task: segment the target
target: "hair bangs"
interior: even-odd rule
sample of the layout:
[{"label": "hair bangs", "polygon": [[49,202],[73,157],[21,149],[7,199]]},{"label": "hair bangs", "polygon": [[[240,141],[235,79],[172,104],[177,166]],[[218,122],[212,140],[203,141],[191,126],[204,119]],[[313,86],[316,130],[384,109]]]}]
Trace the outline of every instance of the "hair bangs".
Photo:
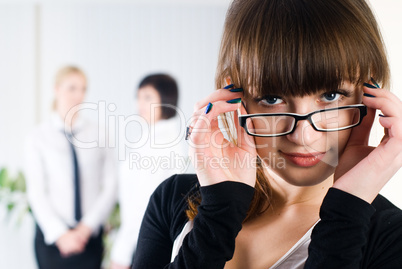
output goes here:
[{"label": "hair bangs", "polygon": [[325,90],[337,90],[345,79],[357,85],[368,81],[371,76],[384,85],[388,84],[389,74],[388,65],[382,39],[370,10],[364,1],[356,1],[352,4],[347,1],[297,0],[289,0],[285,1],[277,0],[265,1],[241,0],[242,4],[238,6],[236,0],[228,11],[222,43],[217,75],[217,87],[223,87],[224,78],[229,77],[236,86],[243,87],[246,92],[254,96],[275,95],[281,95],[302,96],[312,94]]}]

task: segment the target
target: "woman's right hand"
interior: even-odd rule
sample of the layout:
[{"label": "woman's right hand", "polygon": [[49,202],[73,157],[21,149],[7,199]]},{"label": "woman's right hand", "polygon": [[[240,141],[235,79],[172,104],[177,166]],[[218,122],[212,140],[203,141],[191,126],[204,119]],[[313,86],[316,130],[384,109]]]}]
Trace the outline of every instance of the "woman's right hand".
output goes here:
[{"label": "woman's right hand", "polygon": [[86,244],[86,241],[82,239],[78,233],[74,230],[69,230],[61,236],[59,238],[56,242],[56,246],[57,246],[60,252],[61,256],[66,257],[83,252],[85,248]]},{"label": "woman's right hand", "polygon": [[[228,101],[243,97],[243,92],[231,92],[230,89],[219,89],[214,92],[204,99],[196,103],[193,114],[191,126],[193,127],[190,138],[189,155],[193,163],[199,181],[201,186],[206,186],[226,181],[234,181],[244,183],[254,187],[256,180],[256,158],[257,156],[253,137],[246,134],[245,130],[239,126],[237,108],[240,108],[242,114],[247,114],[240,102],[230,103]],[[238,146],[225,139],[219,128],[218,121],[218,114],[234,111],[234,122],[237,132]],[[206,110],[209,103],[213,104],[209,111]]]},{"label": "woman's right hand", "polygon": [[110,269],[130,269],[130,266],[128,266],[122,265],[112,261]]}]

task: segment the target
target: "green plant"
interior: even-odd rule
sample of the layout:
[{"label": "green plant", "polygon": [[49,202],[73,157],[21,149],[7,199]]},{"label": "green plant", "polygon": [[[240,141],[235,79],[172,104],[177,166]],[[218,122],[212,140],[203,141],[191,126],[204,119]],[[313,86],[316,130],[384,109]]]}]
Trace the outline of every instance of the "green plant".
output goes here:
[{"label": "green plant", "polygon": [[8,171],[5,167],[0,170],[0,189],[4,188],[8,189],[12,192],[18,191],[21,192],[26,192],[26,188],[25,179],[22,172],[18,172],[16,177],[12,177],[10,176]]},{"label": "green plant", "polygon": [[115,234],[120,226],[121,222],[120,215],[120,208],[118,203],[117,203],[114,208],[105,224],[104,229],[103,239],[104,247],[104,256],[102,264],[103,264],[103,268],[109,268],[110,266],[110,259],[111,251],[113,244]]},{"label": "green plant", "polygon": [[31,211],[27,201],[26,194],[26,187],[25,180],[24,176],[22,172],[18,172],[15,176],[11,176],[9,172],[5,167],[0,170],[0,203],[5,205],[7,210],[7,219],[9,219],[12,214],[16,213],[18,217],[17,221],[19,225],[26,214]]}]

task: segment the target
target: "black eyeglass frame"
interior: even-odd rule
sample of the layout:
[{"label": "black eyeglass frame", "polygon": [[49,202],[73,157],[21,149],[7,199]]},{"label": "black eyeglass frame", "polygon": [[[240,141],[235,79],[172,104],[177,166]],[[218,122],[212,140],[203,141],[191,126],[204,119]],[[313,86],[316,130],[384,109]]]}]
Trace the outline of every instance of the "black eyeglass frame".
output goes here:
[{"label": "black eyeglass frame", "polygon": [[[285,113],[260,113],[254,114],[240,115],[239,110],[238,113],[239,125],[247,131],[245,132],[249,135],[259,137],[277,137],[286,135],[290,134],[294,132],[297,126],[297,122],[301,120],[308,120],[314,130],[322,132],[329,132],[340,131],[352,128],[357,126],[361,123],[363,118],[367,115],[367,107],[362,104],[357,104],[355,105],[351,105],[334,108],[318,110],[307,114]],[[327,130],[318,128],[315,125],[312,120],[312,116],[315,114],[328,111],[339,110],[344,109],[348,109],[350,108],[358,108],[360,112],[360,117],[358,123],[353,125],[334,130],[328,129]],[[278,134],[254,134],[249,132],[246,122],[248,118],[256,117],[260,117],[262,116],[292,116],[295,120],[292,130],[284,133]]]}]

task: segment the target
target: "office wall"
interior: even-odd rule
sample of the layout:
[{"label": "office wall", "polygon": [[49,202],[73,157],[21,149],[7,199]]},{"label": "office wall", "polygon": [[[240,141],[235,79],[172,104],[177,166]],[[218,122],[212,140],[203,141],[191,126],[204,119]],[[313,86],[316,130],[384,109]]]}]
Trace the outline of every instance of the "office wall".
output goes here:
[{"label": "office wall", "polygon": [[0,166],[7,164],[13,167],[19,166],[22,149],[21,140],[25,135],[27,128],[31,128],[35,121],[35,63],[35,29],[34,25],[35,15],[33,5],[13,4],[2,4],[0,8],[0,105]]}]

